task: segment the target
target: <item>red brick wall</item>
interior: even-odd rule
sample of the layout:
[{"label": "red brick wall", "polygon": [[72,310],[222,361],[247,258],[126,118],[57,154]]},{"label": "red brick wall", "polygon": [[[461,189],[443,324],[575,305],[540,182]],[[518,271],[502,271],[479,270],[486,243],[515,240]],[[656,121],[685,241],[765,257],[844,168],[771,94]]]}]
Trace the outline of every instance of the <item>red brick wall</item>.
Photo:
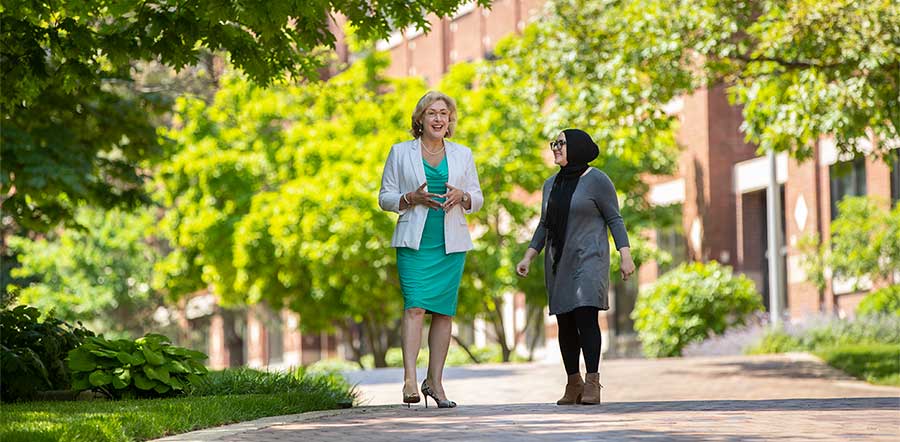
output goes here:
[{"label": "red brick wall", "polygon": [[[785,240],[787,248],[787,273],[788,286],[787,301],[789,314],[795,318],[826,309],[824,293],[820,295],[818,288],[808,278],[801,266],[803,255],[797,247],[798,242],[806,235],[820,233],[821,215],[816,207],[821,207],[820,194],[817,184],[817,172],[822,173],[822,168],[814,158],[799,164],[795,159],[788,159],[788,180],[785,186],[785,199],[783,203],[786,211]],[[796,214],[801,198],[807,209],[805,223],[799,224]]]},{"label": "red brick wall", "polygon": [[484,51],[481,37],[483,33],[483,19],[480,9],[476,8],[475,10],[457,18],[448,26],[451,40],[450,47],[450,56],[449,58],[451,63],[471,61],[482,58]]},{"label": "red brick wall", "polygon": [[213,369],[221,369],[229,366],[229,357],[227,348],[225,344],[223,325],[223,319],[218,313],[210,317],[210,324],[208,338],[208,366]]},{"label": "red brick wall", "polygon": [[431,26],[431,33],[418,35],[408,41],[410,61],[409,75],[423,77],[430,84],[437,84],[446,69],[445,57],[449,57],[449,52],[446,31],[444,23],[432,14],[429,18]]},{"label": "red brick wall", "polygon": [[430,85],[434,86],[453,63],[482,59],[486,53],[491,51],[499,40],[515,32],[521,31],[528,20],[533,20],[542,10],[544,0],[496,0],[489,10],[478,7],[455,18],[449,18],[442,21],[433,16],[429,18],[432,27],[429,33],[403,39],[401,43],[389,50],[392,62],[386,73],[391,76],[416,76],[425,78]]},{"label": "red brick wall", "polygon": [[703,252],[705,241],[701,241],[700,249],[695,249],[695,245],[691,239],[691,227],[695,220],[699,220],[702,229],[704,224],[702,219],[705,213],[708,199],[708,186],[705,172],[709,169],[708,156],[709,143],[708,138],[708,109],[706,105],[708,94],[707,89],[699,89],[691,95],[684,97],[684,106],[679,116],[681,123],[677,136],[677,140],[685,149],[679,161],[679,172],[685,179],[685,200],[683,206],[683,230],[688,239],[687,244],[688,255],[692,260],[701,261],[707,258]]}]

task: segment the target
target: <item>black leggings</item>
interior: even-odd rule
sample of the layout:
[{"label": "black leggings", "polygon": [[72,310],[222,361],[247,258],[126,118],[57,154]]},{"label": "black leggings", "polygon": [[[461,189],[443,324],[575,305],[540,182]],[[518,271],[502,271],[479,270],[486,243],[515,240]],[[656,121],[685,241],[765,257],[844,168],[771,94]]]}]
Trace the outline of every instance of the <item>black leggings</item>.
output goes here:
[{"label": "black leggings", "polygon": [[587,373],[598,373],[601,345],[601,335],[598,320],[598,307],[579,307],[572,311],[556,315],[558,324],[558,340],[562,357],[567,374],[572,375],[579,372],[579,351],[583,352]]}]

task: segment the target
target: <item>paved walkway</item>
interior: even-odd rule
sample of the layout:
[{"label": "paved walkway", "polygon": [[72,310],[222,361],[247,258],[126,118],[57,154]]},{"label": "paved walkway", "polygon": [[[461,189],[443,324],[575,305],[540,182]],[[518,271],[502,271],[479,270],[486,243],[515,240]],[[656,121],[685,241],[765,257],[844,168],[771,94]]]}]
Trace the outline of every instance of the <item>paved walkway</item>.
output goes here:
[{"label": "paved walkway", "polygon": [[447,369],[444,389],[461,407],[452,410],[426,409],[420,404],[409,409],[399,406],[402,371],[391,369],[354,373],[349,377],[358,384],[366,407],[279,417],[167,438],[172,441],[352,441],[369,442],[392,441],[720,441],[807,441],[900,440],[900,389],[872,386],[849,378],[806,355],[604,361],[601,366],[604,405],[596,406],[555,406],[566,379],[560,366],[544,364],[498,365]]}]

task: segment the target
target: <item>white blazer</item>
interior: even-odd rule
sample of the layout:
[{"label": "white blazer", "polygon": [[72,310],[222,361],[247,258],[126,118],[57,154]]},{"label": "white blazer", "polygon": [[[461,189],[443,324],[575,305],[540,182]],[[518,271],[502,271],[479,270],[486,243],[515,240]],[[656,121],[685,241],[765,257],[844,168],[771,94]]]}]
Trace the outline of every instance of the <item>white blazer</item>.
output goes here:
[{"label": "white blazer", "polygon": [[[391,243],[391,247],[407,247],[418,251],[424,230],[428,209],[425,205],[416,205],[403,211],[398,208],[403,194],[415,191],[426,180],[419,139],[394,144],[385,163],[379,195],[379,205],[383,210],[400,213]],[[464,146],[444,139],[449,173],[448,184],[469,193],[471,200],[471,208],[465,211],[460,203],[445,214],[445,247],[447,253],[459,252],[471,250],[473,246],[465,215],[480,210],[483,204],[483,197],[471,150]]]}]

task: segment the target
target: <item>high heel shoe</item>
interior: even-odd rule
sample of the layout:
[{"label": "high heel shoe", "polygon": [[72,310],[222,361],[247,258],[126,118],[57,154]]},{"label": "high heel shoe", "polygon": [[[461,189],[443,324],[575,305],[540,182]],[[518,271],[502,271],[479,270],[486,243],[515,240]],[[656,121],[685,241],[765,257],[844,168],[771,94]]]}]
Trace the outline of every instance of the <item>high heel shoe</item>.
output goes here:
[{"label": "high heel shoe", "polygon": [[431,388],[427,383],[427,379],[422,381],[421,390],[425,398],[425,403],[426,409],[428,406],[428,397],[430,396],[437,404],[439,408],[454,408],[458,405],[453,401],[446,399],[443,400],[439,399]]},{"label": "high heel shoe", "polygon": [[421,398],[417,391],[410,393],[406,393],[404,390],[403,395],[403,403],[407,405],[408,408],[410,408],[412,403],[419,403],[421,400]]}]

